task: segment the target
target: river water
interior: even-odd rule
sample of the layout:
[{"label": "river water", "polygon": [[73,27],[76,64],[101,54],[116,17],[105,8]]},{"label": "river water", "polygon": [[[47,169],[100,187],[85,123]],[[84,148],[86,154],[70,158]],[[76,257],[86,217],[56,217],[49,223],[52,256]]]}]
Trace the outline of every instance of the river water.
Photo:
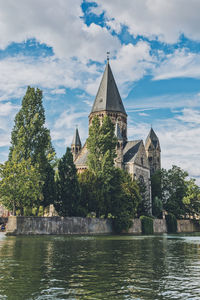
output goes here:
[{"label": "river water", "polygon": [[31,236],[7,237],[0,233],[0,299],[35,299],[39,300],[48,299],[146,299],[200,299],[200,235],[171,235],[149,236]]}]

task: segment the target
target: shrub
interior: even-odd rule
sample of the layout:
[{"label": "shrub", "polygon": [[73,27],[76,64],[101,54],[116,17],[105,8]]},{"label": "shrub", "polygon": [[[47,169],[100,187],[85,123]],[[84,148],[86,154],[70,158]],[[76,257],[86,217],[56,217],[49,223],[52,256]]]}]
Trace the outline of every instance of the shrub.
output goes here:
[{"label": "shrub", "polygon": [[177,220],[175,216],[171,213],[170,212],[167,216],[166,214],[166,219],[167,229],[168,233],[176,233],[177,231]]},{"label": "shrub", "polygon": [[145,216],[141,216],[140,218],[142,226],[142,233],[145,234],[152,234],[154,233],[153,228],[153,219],[151,217]]},{"label": "shrub", "polygon": [[112,222],[115,233],[128,232],[129,229],[132,225],[133,224],[131,219],[130,218],[129,214],[125,212],[123,212],[117,216],[116,217],[112,219]]}]

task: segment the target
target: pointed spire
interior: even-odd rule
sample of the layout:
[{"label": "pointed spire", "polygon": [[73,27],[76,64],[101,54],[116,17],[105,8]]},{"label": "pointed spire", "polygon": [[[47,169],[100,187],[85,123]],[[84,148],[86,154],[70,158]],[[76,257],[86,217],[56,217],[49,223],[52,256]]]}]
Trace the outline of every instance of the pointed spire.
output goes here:
[{"label": "pointed spire", "polygon": [[150,139],[152,142],[155,148],[158,146],[159,147],[160,147],[159,144],[159,140],[152,127],[152,125],[149,133],[146,139],[145,145],[146,143],[147,145],[148,140]]},{"label": "pointed spire", "polygon": [[92,109],[91,113],[95,112],[104,111],[122,112],[122,113],[126,114],[117,86],[109,64],[109,59],[107,59],[107,62],[105,70],[98,90]]},{"label": "pointed spire", "polygon": [[123,140],[123,138],[121,134],[120,128],[118,122],[116,122],[115,129],[115,136],[116,136],[118,140]]},{"label": "pointed spire", "polygon": [[72,144],[70,145],[75,146],[80,146],[81,148],[81,142],[78,130],[78,128],[76,128],[75,132],[72,142]]}]

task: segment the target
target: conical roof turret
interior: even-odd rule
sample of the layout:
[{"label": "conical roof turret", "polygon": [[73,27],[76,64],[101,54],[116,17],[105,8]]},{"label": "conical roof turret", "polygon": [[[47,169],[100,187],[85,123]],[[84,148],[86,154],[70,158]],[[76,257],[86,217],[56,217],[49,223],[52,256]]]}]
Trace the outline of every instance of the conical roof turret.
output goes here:
[{"label": "conical roof turret", "polygon": [[70,145],[75,146],[80,146],[81,148],[81,142],[78,130],[78,128],[76,128],[75,132],[72,142],[72,144]]},{"label": "conical roof turret", "polygon": [[146,146],[149,141],[150,140],[155,148],[156,150],[156,148],[160,148],[159,140],[153,129],[154,128],[151,128],[149,133],[146,139],[146,140],[145,144]]},{"label": "conical roof turret", "polygon": [[92,109],[91,113],[102,111],[105,111],[120,112],[126,115],[126,111],[125,110],[118,90],[112,71],[110,67],[109,60],[107,60],[107,62],[105,70],[98,90]]}]

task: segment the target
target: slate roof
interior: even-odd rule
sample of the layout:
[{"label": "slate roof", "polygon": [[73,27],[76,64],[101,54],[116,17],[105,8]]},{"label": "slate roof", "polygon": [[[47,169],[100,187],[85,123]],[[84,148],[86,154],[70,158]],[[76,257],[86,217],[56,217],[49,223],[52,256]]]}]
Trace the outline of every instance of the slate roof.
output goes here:
[{"label": "slate roof", "polygon": [[[139,148],[142,142],[142,140],[135,140],[133,141],[129,141],[125,143],[123,151],[123,162],[126,163],[130,162],[134,162],[134,161],[139,150]],[[85,144],[75,161],[76,162],[74,162],[77,167],[79,166],[83,166],[87,165],[88,150]]]},{"label": "slate roof", "polygon": [[81,142],[78,130],[78,128],[76,128],[75,132],[72,142],[72,144],[70,145],[81,146]]},{"label": "slate roof", "polygon": [[112,111],[121,112],[125,114],[126,114],[117,86],[108,61],[107,62],[106,66],[99,88],[92,109],[91,113],[95,112],[104,111]]},{"label": "slate roof", "polygon": [[74,160],[75,165],[79,166],[84,165],[84,166],[87,165],[88,150],[86,146],[86,143],[81,150],[81,151],[78,156],[75,160],[75,162]]},{"label": "slate roof", "polygon": [[138,152],[140,146],[142,142],[142,140],[136,140],[134,141],[130,141],[126,142],[126,143],[123,150],[123,159],[124,163],[130,162],[134,162],[135,157]]}]

